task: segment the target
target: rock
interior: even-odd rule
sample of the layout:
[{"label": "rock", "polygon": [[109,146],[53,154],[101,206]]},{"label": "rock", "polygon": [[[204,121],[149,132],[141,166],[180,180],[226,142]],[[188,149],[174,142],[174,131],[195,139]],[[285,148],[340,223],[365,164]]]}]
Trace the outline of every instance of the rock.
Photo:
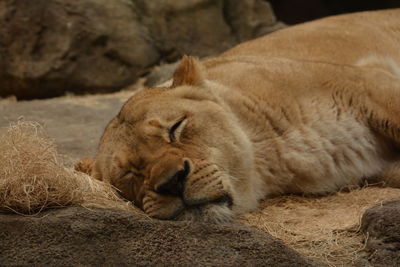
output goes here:
[{"label": "rock", "polygon": [[362,217],[361,225],[361,229],[368,237],[366,247],[367,254],[366,258],[369,264],[373,266],[400,266],[400,201],[395,201],[378,206],[367,210]]},{"label": "rock", "polygon": [[0,92],[2,96],[13,94],[22,99],[51,97],[63,94],[68,91],[78,93],[115,91],[133,82],[145,68],[157,62],[160,56],[149,37],[145,26],[140,24],[139,17],[135,12],[133,3],[123,0],[110,1],[106,0],[83,0],[79,1],[57,0],[5,0],[0,2],[0,47],[2,47],[3,70],[0,74],[0,80],[3,85]]},{"label": "rock", "polygon": [[221,52],[229,48],[238,43],[235,36],[232,32],[224,17],[224,0],[159,0],[155,1],[139,0],[134,0],[143,15],[143,23],[147,25],[154,44],[162,55],[164,60],[168,62],[176,61],[182,54],[189,54],[202,57],[208,55],[213,55]]},{"label": "rock", "polygon": [[202,57],[219,53],[240,42],[275,30],[279,26],[268,3],[262,0],[248,0],[244,1],[228,0],[113,0],[83,0],[79,1],[59,0],[2,0],[0,6],[0,96],[14,95],[19,99],[45,98],[62,95],[66,92],[82,93],[105,92],[112,92],[127,86],[149,70],[148,68],[161,62],[174,62],[183,54],[190,54]]},{"label": "rock", "polygon": [[100,209],[91,210],[75,207],[49,211],[36,216],[25,216],[0,214],[0,259],[1,265],[14,266],[29,266],[33,264],[40,266],[74,266],[78,265],[91,266],[138,266],[160,265],[168,266],[321,266],[298,254],[270,236],[261,232],[243,226],[233,225],[212,225],[184,222],[174,222],[151,220],[126,212]]},{"label": "rock", "polygon": [[225,4],[224,11],[227,23],[229,24],[236,37],[239,42],[243,42],[250,39],[267,34],[274,31],[285,27],[285,24],[277,21],[275,17],[267,14],[274,14],[271,6],[267,1],[249,0],[225,0]]}]

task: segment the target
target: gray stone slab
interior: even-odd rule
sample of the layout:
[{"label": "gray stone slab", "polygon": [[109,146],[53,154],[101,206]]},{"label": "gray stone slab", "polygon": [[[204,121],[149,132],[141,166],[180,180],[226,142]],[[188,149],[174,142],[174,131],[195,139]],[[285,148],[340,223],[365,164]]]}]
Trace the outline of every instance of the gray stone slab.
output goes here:
[{"label": "gray stone slab", "polygon": [[184,222],[169,222],[145,219],[127,212],[107,210],[89,210],[82,208],[72,207],[70,208],[49,211],[34,217],[28,217],[0,214],[0,265],[13,266],[160,266],[300,266],[322,266],[311,261],[285,246],[279,241],[264,233],[240,225],[212,225]]},{"label": "gray stone slab", "polygon": [[119,111],[123,103],[128,99],[132,92],[127,91],[118,93],[105,95],[95,95],[79,97],[73,96],[68,96],[44,100],[20,101],[4,100],[0,101],[0,127],[8,126],[12,123],[22,118],[26,121],[32,121],[39,122],[44,128],[49,137],[54,140],[61,154],[67,155],[67,162],[73,161],[81,157],[87,157],[94,156],[99,139],[106,125]]}]

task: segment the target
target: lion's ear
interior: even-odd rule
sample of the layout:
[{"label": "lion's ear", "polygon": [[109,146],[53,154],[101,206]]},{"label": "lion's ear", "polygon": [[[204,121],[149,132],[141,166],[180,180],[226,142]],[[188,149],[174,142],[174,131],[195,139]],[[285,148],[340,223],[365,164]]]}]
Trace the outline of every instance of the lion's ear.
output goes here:
[{"label": "lion's ear", "polygon": [[173,78],[173,82],[171,88],[184,85],[195,86],[200,86],[204,84],[205,80],[205,70],[203,66],[197,58],[190,56],[185,55],[182,59],[174,74]]},{"label": "lion's ear", "polygon": [[93,158],[83,158],[76,162],[74,166],[75,170],[85,173],[89,175],[92,175],[95,159]]}]

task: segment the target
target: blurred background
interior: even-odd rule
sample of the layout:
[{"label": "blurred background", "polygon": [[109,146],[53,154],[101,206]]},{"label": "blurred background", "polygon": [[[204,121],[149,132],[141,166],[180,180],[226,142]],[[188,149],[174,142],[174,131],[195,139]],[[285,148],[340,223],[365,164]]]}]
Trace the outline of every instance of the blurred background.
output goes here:
[{"label": "blurred background", "polygon": [[153,86],[168,78],[174,70],[174,63],[184,54],[194,55],[202,58],[216,55],[237,44],[295,24],[331,15],[360,11],[400,7],[400,0],[227,0],[82,0],[78,1],[62,0],[0,0],[0,97],[15,96],[18,100],[47,98],[71,94],[101,93],[114,92],[128,87],[144,77],[146,86]]}]

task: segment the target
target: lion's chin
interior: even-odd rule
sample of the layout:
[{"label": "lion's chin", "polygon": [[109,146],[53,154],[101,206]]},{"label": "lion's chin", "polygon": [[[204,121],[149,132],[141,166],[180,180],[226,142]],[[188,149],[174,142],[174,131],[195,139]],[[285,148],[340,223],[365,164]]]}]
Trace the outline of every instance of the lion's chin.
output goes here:
[{"label": "lion's chin", "polygon": [[202,222],[207,223],[222,224],[231,222],[233,214],[231,207],[232,206],[231,202],[227,201],[213,201],[213,202],[191,205],[186,205],[175,207],[176,209],[171,207],[165,209],[169,210],[169,216],[166,216],[166,213],[149,215],[157,219],[165,220],[188,221]]},{"label": "lion's chin", "polygon": [[213,199],[205,198],[194,199],[190,200],[186,199],[183,199],[184,207],[179,213],[175,213],[175,216],[171,219],[175,220],[184,221],[191,221],[211,223],[221,224],[224,223],[228,223],[231,221],[233,213],[231,207],[232,209],[233,202],[232,197],[228,194],[224,194],[219,197]]},{"label": "lion's chin", "polygon": [[188,206],[184,209],[176,216],[175,216],[174,220],[185,221],[191,221],[211,223],[220,224],[227,223],[231,222],[233,214],[229,203],[224,202],[222,203],[216,203],[218,204],[212,203],[207,204],[192,206]]},{"label": "lion's chin", "polygon": [[227,193],[221,195],[213,198],[201,197],[189,199],[185,199],[184,197],[180,197],[164,195],[158,195],[152,192],[144,198],[143,202],[144,204],[142,208],[149,216],[157,219],[166,220],[193,221],[212,223],[225,223],[230,222],[233,214],[232,210],[233,200],[231,196]]}]

